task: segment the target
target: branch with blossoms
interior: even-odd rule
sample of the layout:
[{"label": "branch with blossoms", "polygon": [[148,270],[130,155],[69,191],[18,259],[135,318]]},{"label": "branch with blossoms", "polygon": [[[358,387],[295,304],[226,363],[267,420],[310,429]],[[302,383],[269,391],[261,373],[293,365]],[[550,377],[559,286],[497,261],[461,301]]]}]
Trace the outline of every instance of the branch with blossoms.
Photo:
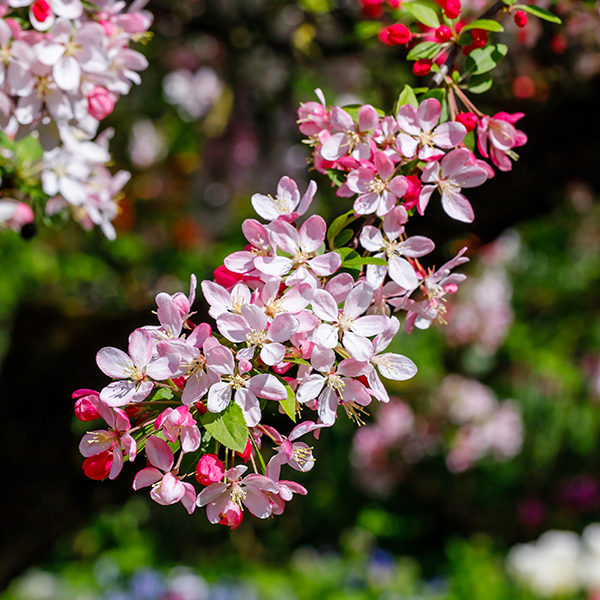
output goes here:
[{"label": "branch with blossoms", "polygon": [[106,167],[111,159],[107,145],[112,133],[109,129],[95,138],[100,122],[111,113],[118,98],[128,93],[133,83],[140,83],[139,71],[149,66],[144,56],[129,47],[131,43],[148,39],[153,16],[143,9],[148,0],[136,0],[125,10],[125,1],[102,0],[92,3],[75,0],[0,0],[0,142],[4,148],[0,162],[2,198],[0,202],[0,227],[23,231],[24,236],[32,235],[35,212],[48,216],[67,210],[86,230],[98,225],[109,239],[114,239],[115,231],[111,223],[117,215],[121,189],[131,175],[123,170],[113,176]]},{"label": "branch with blossoms", "polygon": [[[417,367],[409,357],[386,351],[402,325],[396,314],[404,317],[404,330],[425,329],[434,321],[445,322],[447,299],[467,276],[452,270],[467,261],[466,247],[439,269],[420,262],[435,249],[432,239],[408,233],[411,219],[424,216],[431,198],[438,195],[449,218],[471,223],[475,212],[462,190],[481,185],[494,176],[494,168],[510,171],[515,148],[528,140],[513,124],[524,115],[483,115],[466,95],[475,77],[488,72],[501,58],[500,46],[488,47],[483,59],[472,48],[467,54],[464,76],[437,68],[443,86],[430,89],[404,88],[391,115],[370,105],[343,107],[328,105],[321,90],[316,90],[318,101],[303,103],[298,112],[299,127],[312,149],[311,162],[316,170],[327,175],[340,197],[349,199],[350,209],[328,225],[320,215],[307,216],[318,187],[312,180],[302,195],[295,181],[283,176],[274,195],[256,194],[250,199],[259,219],[247,219],[241,227],[249,245],[227,256],[211,280],[200,284],[213,323],[195,321],[193,312],[197,283],[193,275],[189,295],[160,293],[156,298],[158,323],[132,331],[127,352],[110,346],[97,353],[97,365],[113,381],[99,391],[77,390],[75,412],[83,422],[103,418],[108,427],[86,433],[80,445],[86,476],[99,480],[118,476],[126,459],[131,462],[144,450],[148,463],[134,476],[133,489],[150,488],[151,499],[164,506],[181,502],[189,513],[204,507],[209,521],[237,528],[242,521],[245,508],[258,519],[280,514],[294,495],[308,492],[299,482],[281,478],[284,467],[302,473],[314,468],[315,458],[306,436],[317,437],[343,414],[361,426],[371,402],[390,402],[383,380],[405,381],[416,375]],[[451,42],[423,42],[411,50],[433,43],[437,53],[461,44],[455,30]],[[458,101],[473,112],[459,112]],[[480,158],[475,153],[474,128]]]}]

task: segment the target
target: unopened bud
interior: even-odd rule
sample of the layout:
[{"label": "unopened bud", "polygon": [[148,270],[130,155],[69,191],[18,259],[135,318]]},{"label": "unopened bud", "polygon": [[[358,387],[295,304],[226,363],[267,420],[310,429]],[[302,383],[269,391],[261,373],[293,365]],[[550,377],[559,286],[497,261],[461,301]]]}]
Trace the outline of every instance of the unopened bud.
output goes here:
[{"label": "unopened bud", "polygon": [[406,44],[410,42],[412,38],[412,34],[408,28],[404,24],[396,23],[398,24],[391,25],[388,29],[387,39],[391,43],[395,45],[402,45]]},{"label": "unopened bud", "polygon": [[424,76],[428,74],[431,70],[432,60],[428,59],[419,59],[414,63],[413,68],[413,73],[418,76]]},{"label": "unopened bud", "polygon": [[88,113],[94,118],[100,121],[107,117],[114,110],[115,99],[114,95],[104,88],[100,86],[96,86],[88,96]]},{"label": "unopened bud", "polygon": [[515,23],[519,28],[523,28],[527,25],[528,21],[528,17],[526,13],[521,10],[519,10],[514,13],[514,19]]},{"label": "unopened bud", "polygon": [[478,117],[474,113],[470,112],[460,113],[456,116],[455,120],[460,123],[464,125],[468,133],[474,130],[478,122]]},{"label": "unopened bud", "polygon": [[452,31],[449,27],[445,26],[441,26],[436,29],[435,35],[436,39],[439,43],[444,43],[450,40],[452,36]]}]

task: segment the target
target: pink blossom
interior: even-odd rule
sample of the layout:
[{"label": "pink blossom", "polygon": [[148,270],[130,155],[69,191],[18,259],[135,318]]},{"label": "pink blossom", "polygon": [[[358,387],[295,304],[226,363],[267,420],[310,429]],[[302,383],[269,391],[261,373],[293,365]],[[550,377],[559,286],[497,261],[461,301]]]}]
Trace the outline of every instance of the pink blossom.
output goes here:
[{"label": "pink blossom", "polygon": [[74,409],[76,417],[81,421],[86,422],[92,421],[100,417],[100,415],[96,408],[96,403],[99,399],[99,392],[87,389],[81,389],[74,392],[73,391],[72,398],[76,400]]},{"label": "pink blossom", "polygon": [[331,131],[330,119],[323,93],[318,87],[315,92],[320,102],[311,101],[306,103],[302,103],[298,111],[298,118],[299,130],[304,134],[310,137],[315,137],[323,130]]},{"label": "pink blossom", "polygon": [[389,213],[396,204],[398,199],[404,195],[407,190],[407,182],[403,176],[393,176],[395,169],[392,161],[385,153],[377,151],[374,158],[375,168],[361,167],[352,171],[347,178],[347,186],[350,191],[359,194],[354,203],[354,209],[359,214],[370,214],[374,212],[381,218]]},{"label": "pink blossom", "polygon": [[297,390],[296,398],[299,403],[305,403],[318,398],[318,414],[323,424],[329,426],[334,424],[338,405],[343,405],[349,417],[355,419],[360,422],[361,407],[370,403],[371,399],[367,390],[363,384],[353,378],[366,374],[369,370],[369,365],[353,359],[347,359],[340,362],[339,366],[335,367],[335,355],[332,349],[316,346],[311,357],[311,366],[322,374],[311,374],[304,377]]},{"label": "pink blossom", "polygon": [[437,161],[428,162],[423,172],[422,180],[427,183],[432,183],[436,185],[427,185],[422,188],[418,204],[419,213],[423,215],[432,193],[437,187],[441,195],[442,205],[446,213],[454,219],[465,222],[472,222],[475,217],[470,203],[461,192],[462,187],[470,188],[478,186],[485,182],[488,177],[486,171],[480,167],[472,164],[473,156],[470,150],[463,148],[449,152],[442,160],[441,164]]},{"label": "pink blossom", "polygon": [[[271,504],[266,493],[279,493],[279,486],[267,476],[256,474],[249,474],[242,481],[241,477],[247,470],[247,466],[237,466],[223,473],[227,481],[222,483],[213,483],[200,492],[197,498],[197,506],[206,506],[208,520],[212,523],[221,523],[235,527],[241,522],[241,516],[242,504],[255,516],[262,519],[268,518],[272,512]],[[237,505],[238,509],[231,505]]]},{"label": "pink blossom", "polygon": [[334,273],[341,265],[341,258],[339,254],[332,252],[316,256],[316,252],[323,243],[326,235],[327,228],[324,220],[319,215],[313,215],[304,222],[299,231],[289,223],[280,219],[273,222],[270,227],[271,240],[283,251],[290,254],[290,258],[282,256],[266,257],[258,257],[255,261],[255,265],[260,272],[276,277],[282,277],[293,271],[286,279],[287,286],[302,283],[309,283],[315,288],[318,284],[318,277],[328,276]]},{"label": "pink blossom", "polygon": [[209,315],[216,319],[222,314],[227,313],[231,313],[240,314],[241,308],[244,304],[249,304],[251,299],[251,292],[247,285],[240,283],[234,285],[231,292],[217,283],[209,281],[203,281],[201,285],[204,296],[210,306]]},{"label": "pink blossom", "polygon": [[311,181],[303,197],[301,199],[297,185],[293,180],[286,176],[280,178],[275,198],[259,194],[253,194],[251,201],[256,212],[265,220],[272,221],[280,217],[285,218],[285,220],[292,222],[300,216],[304,215],[310,206],[317,189],[316,183]]},{"label": "pink blossom", "polygon": [[275,256],[275,252],[271,245],[268,232],[264,225],[253,219],[246,219],[242,225],[242,230],[249,243],[249,247],[242,251],[235,252],[226,257],[224,261],[225,266],[230,270],[237,273],[250,274],[255,270],[255,259],[259,256]]},{"label": "pink blossom", "polygon": [[388,271],[392,280],[407,290],[414,290],[418,285],[418,279],[412,264],[402,257],[406,256],[412,258],[421,257],[433,251],[435,247],[433,242],[428,238],[421,236],[413,236],[404,240],[404,224],[408,217],[406,211],[403,207],[396,207],[384,218],[383,225],[384,237],[379,229],[372,226],[364,226],[360,235],[361,245],[371,252],[375,252],[375,258],[387,258],[388,266],[376,265],[367,265],[367,280],[375,287],[379,287],[383,282]]},{"label": "pink blossom", "polygon": [[323,322],[316,331],[315,341],[326,348],[335,348],[340,337],[344,346],[355,360],[368,361],[373,352],[372,345],[367,336],[377,335],[382,332],[388,322],[385,316],[371,315],[360,317],[370,305],[373,297],[373,288],[368,282],[359,282],[348,295],[341,311],[332,295],[324,290],[315,290],[312,305],[314,312]]},{"label": "pink blossom", "polygon": [[263,362],[270,366],[278,364],[283,360],[286,350],[282,343],[287,341],[296,333],[299,323],[292,315],[285,313],[276,315],[270,324],[263,310],[254,304],[246,304],[241,307],[241,314],[225,313],[221,314],[217,320],[217,326],[222,335],[231,341],[238,343],[247,342],[248,348],[238,351],[238,358],[242,356],[247,360],[253,360],[255,348],[260,348],[260,356]]},{"label": "pink blossom", "polygon": [[364,105],[358,111],[358,126],[348,112],[339,107],[332,107],[330,121],[333,128],[336,132],[325,141],[321,150],[322,157],[326,160],[335,161],[349,154],[358,159],[369,159],[372,153],[370,144],[371,138],[370,132],[375,130],[379,122],[379,116],[375,108],[370,105]]},{"label": "pink blossom", "polygon": [[108,376],[118,380],[110,384],[100,392],[100,399],[110,406],[123,406],[131,402],[138,402],[144,400],[150,393],[154,386],[152,379],[160,381],[168,379],[173,374],[167,357],[153,358],[152,340],[150,334],[142,329],[136,329],[129,337],[129,356],[119,349],[112,347],[104,348],[98,352],[96,360],[99,367]]},{"label": "pink blossom", "polygon": [[174,459],[173,452],[164,440],[151,436],[146,442],[145,448],[147,457],[152,466],[142,469],[135,477],[133,483],[133,489],[137,490],[152,485],[150,496],[157,503],[163,505],[170,505],[181,501],[190,515],[194,512],[196,505],[196,493],[192,484],[182,482],[173,471]]},{"label": "pink blossom", "polygon": [[[479,122],[477,131],[478,137],[478,149],[485,158],[491,157],[493,164],[502,171],[509,171],[513,168],[510,159],[517,160],[519,156],[511,149],[524,145],[528,141],[525,133],[515,128],[513,124],[523,117],[525,113],[518,113],[510,114],[502,111],[491,117],[484,115]],[[489,142],[489,155],[488,152],[488,140]]]},{"label": "pink blossom", "polygon": [[283,384],[273,375],[265,373],[251,376],[235,365],[233,354],[229,349],[223,346],[216,346],[207,351],[207,359],[211,364],[211,369],[222,377],[219,381],[213,384],[209,389],[207,406],[209,411],[217,413],[226,409],[234,394],[234,401],[241,407],[247,426],[252,427],[257,425],[261,418],[260,404],[257,397],[280,401],[287,398],[287,391]]},{"label": "pink blossom", "polygon": [[189,411],[188,406],[184,405],[174,409],[169,407],[162,412],[156,420],[154,426],[155,430],[162,429],[165,437],[167,441],[174,443],[180,438],[181,444],[181,449],[184,453],[196,451],[200,447],[201,437],[200,431],[195,420]]},{"label": "pink blossom", "polygon": [[109,430],[99,430],[86,433],[80,442],[79,449],[82,455],[87,458],[97,455],[104,452],[112,453],[112,462],[109,474],[109,479],[115,479],[121,471],[123,464],[123,454],[128,456],[129,462],[136,458],[137,448],[136,442],[129,433],[131,426],[129,419],[124,411],[118,408],[111,409],[95,396],[88,396],[89,400],[93,403],[98,414],[109,424]]},{"label": "pink blossom", "polygon": [[400,107],[397,119],[399,127],[402,131],[398,136],[397,145],[404,156],[411,159],[417,155],[419,159],[424,161],[439,160],[445,153],[437,148],[447,149],[456,147],[462,142],[467,132],[465,127],[460,123],[452,121],[443,123],[436,127],[441,115],[441,104],[436,98],[430,98],[423,101],[418,108],[406,103]]},{"label": "pink blossom", "polygon": [[34,221],[35,216],[30,206],[24,203],[15,200],[5,199],[0,201],[0,226],[6,227],[18,232],[20,231],[23,226]]}]

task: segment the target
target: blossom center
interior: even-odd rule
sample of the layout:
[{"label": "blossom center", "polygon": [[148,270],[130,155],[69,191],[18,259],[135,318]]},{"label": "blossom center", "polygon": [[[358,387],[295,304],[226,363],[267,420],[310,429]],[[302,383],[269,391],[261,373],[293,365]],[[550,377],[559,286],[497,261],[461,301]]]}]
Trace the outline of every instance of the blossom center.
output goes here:
[{"label": "blossom center", "polygon": [[355,319],[355,318],[349,315],[344,312],[338,318],[338,325],[339,329],[343,332],[350,330]]},{"label": "blossom center", "polygon": [[314,254],[310,253],[303,249],[299,249],[292,257],[294,264],[294,268],[305,264]]},{"label": "blossom center", "polygon": [[247,494],[241,488],[238,484],[234,483],[232,486],[230,493],[231,500],[239,506],[243,511],[242,502],[246,498]]},{"label": "blossom center", "polygon": [[265,314],[270,317],[273,318],[278,314],[283,311],[282,300],[280,299],[271,299],[269,301],[264,309]]},{"label": "blossom center", "polygon": [[304,470],[305,465],[309,462],[313,462],[315,460],[312,456],[312,447],[307,448],[301,447],[295,447],[293,450],[293,459],[300,468],[301,471],[305,471]]},{"label": "blossom center", "polygon": [[386,183],[379,176],[375,176],[373,180],[368,184],[369,191],[376,193],[380,196],[386,189]]},{"label": "blossom center", "polygon": [[420,141],[420,143],[424,146],[433,146],[434,144],[433,136],[432,132],[428,131],[422,131],[419,137]]},{"label": "blossom center", "polygon": [[453,179],[449,179],[447,180],[441,180],[438,184],[441,190],[442,194],[452,195],[461,191],[460,185]]},{"label": "blossom center", "polygon": [[224,378],[226,383],[228,383],[235,391],[245,388],[247,378],[240,375],[231,375],[233,376],[228,376]]},{"label": "blossom center", "polygon": [[267,336],[267,332],[263,330],[257,331],[253,329],[251,332],[246,334],[246,339],[249,346],[257,345],[261,348],[265,341]]},{"label": "blossom center", "polygon": [[335,374],[330,374],[327,380],[327,386],[339,394],[340,399],[343,399],[342,393],[345,387],[345,384],[340,376]]}]

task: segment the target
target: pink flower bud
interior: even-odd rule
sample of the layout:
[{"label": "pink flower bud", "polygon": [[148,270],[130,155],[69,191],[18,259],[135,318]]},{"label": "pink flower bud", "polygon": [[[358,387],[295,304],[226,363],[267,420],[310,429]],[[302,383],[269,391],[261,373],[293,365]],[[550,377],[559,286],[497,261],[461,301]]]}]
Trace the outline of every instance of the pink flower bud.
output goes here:
[{"label": "pink flower bud", "polygon": [[31,8],[33,15],[36,20],[41,23],[45,22],[48,17],[52,16],[52,11],[49,4],[46,0],[36,0]]},{"label": "pink flower bud", "polygon": [[221,512],[219,523],[231,527],[232,530],[236,529],[241,523],[243,519],[243,513],[241,507],[236,503],[230,500],[226,505],[222,514]]},{"label": "pink flower bud", "polygon": [[424,76],[428,74],[431,70],[432,60],[428,59],[419,59],[414,63],[413,68],[413,73],[418,76]]},{"label": "pink flower bud", "polygon": [[449,27],[445,26],[441,26],[436,29],[435,34],[436,40],[440,43],[444,43],[450,40],[452,36],[452,31]]},{"label": "pink flower bud", "polygon": [[445,0],[442,4],[443,11],[447,18],[454,19],[458,17],[460,13],[461,8],[461,4],[460,0]]},{"label": "pink flower bud", "polygon": [[98,120],[102,120],[112,113],[113,109],[114,109],[115,99],[114,95],[104,88],[96,86],[88,96],[88,111],[91,116]]},{"label": "pink flower bud", "polygon": [[76,401],[74,409],[75,411],[75,416],[81,421],[86,422],[94,420],[100,417],[94,405],[88,397],[83,397]]},{"label": "pink flower bud", "polygon": [[217,483],[221,481],[225,470],[224,465],[215,454],[206,454],[200,459],[196,468],[196,478],[199,483],[203,485],[209,485],[213,483]]},{"label": "pink flower bud", "polygon": [[229,290],[237,283],[242,280],[243,274],[234,273],[223,265],[214,270],[214,276],[215,282]]},{"label": "pink flower bud", "polygon": [[473,44],[478,48],[485,46],[488,40],[488,31],[481,29],[473,29],[471,32],[473,39]]},{"label": "pink flower bud", "polygon": [[403,205],[406,210],[409,210],[415,206],[418,202],[422,186],[421,181],[418,176],[414,175],[410,175],[405,178],[408,185],[407,190],[404,196],[404,201]]},{"label": "pink flower bud", "polygon": [[107,450],[96,455],[88,458],[85,460],[82,467],[86,476],[94,480],[102,480],[108,477],[113,461],[113,454],[111,450]]},{"label": "pink flower bud", "polygon": [[460,113],[456,116],[456,121],[464,125],[468,133],[474,130],[478,122],[478,117],[474,113],[470,112]]},{"label": "pink flower bud", "polygon": [[237,452],[235,453],[246,463],[250,457],[252,453],[252,443],[250,439],[248,439],[247,442],[246,446],[243,453]]},{"label": "pink flower bud", "polygon": [[100,20],[99,23],[103,28],[107,36],[108,37],[112,37],[112,36],[115,32],[115,28],[112,22],[107,20]]},{"label": "pink flower bud", "polygon": [[403,24],[397,23],[398,24],[391,25],[388,29],[387,40],[392,44],[397,45],[401,45],[409,43],[412,39],[412,35],[409,29]]},{"label": "pink flower bud", "polygon": [[527,25],[528,19],[528,18],[527,14],[523,11],[519,10],[515,12],[514,16],[514,20],[518,28],[523,28]]}]

